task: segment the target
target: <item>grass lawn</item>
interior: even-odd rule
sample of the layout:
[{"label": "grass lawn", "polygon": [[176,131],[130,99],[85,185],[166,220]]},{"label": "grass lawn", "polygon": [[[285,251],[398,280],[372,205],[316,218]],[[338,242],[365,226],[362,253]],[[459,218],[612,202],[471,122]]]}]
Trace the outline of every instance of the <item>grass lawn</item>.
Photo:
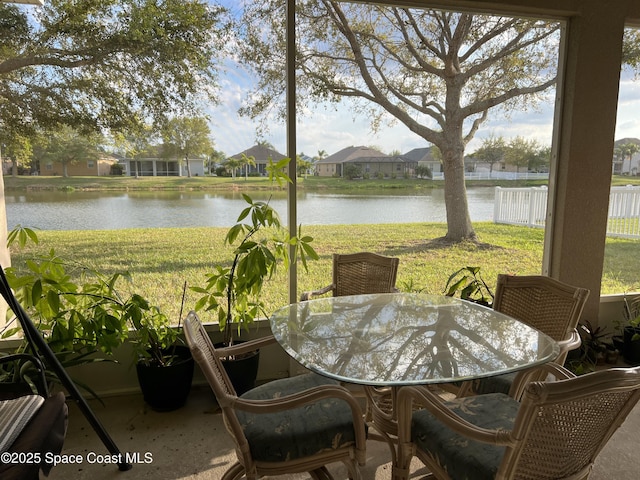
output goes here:
[{"label": "grass lawn", "polygon": [[[306,227],[303,232],[314,237],[314,246],[321,258],[309,264],[309,272],[299,271],[299,292],[319,288],[331,282],[331,255],[335,252],[347,253],[361,251],[371,251],[400,258],[397,286],[402,290],[441,293],[450,274],[464,266],[480,266],[483,278],[493,287],[498,273],[538,274],[541,267],[544,230],[487,223],[474,224],[483,245],[466,244],[444,247],[433,240],[446,234],[446,224],[344,225]],[[133,284],[128,287],[137,291],[177,320],[183,283],[202,285],[215,263],[231,263],[231,249],[223,244],[226,228],[197,228],[175,229],[164,228],[92,231],[39,231],[40,245],[27,247],[23,252],[12,247],[12,263],[18,269],[36,254],[45,254],[53,247],[59,256],[76,264],[82,264],[106,273],[129,271],[133,277]],[[640,240],[609,239],[603,277],[603,293],[617,293],[640,290],[640,264],[637,260]],[[286,272],[282,270],[264,288],[264,298],[269,313],[287,302]],[[185,309],[192,308],[197,298],[195,292],[188,292]],[[211,321],[203,313],[203,320]]]}]

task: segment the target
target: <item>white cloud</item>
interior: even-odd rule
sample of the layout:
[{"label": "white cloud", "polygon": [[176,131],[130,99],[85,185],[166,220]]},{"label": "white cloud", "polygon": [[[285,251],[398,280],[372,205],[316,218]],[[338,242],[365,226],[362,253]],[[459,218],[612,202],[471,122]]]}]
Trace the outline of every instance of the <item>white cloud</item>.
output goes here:
[{"label": "white cloud", "polygon": [[[426,142],[400,123],[390,127],[383,126],[377,134],[372,134],[368,119],[361,117],[354,119],[351,111],[343,106],[337,110],[318,108],[300,118],[297,128],[297,151],[312,156],[322,149],[331,154],[352,145],[364,145],[380,147],[386,154],[396,149],[402,152],[426,146]],[[245,92],[243,88],[244,79],[241,72],[223,81],[223,104],[212,110],[212,129],[217,148],[230,155],[240,152],[254,145],[256,138],[255,123],[249,119],[240,117],[237,112]],[[553,103],[547,102],[536,111],[514,112],[509,119],[499,115],[489,119],[478,132],[468,147],[469,152],[478,148],[484,139],[491,135],[512,138],[518,136],[537,140],[545,146],[551,143],[553,120]],[[615,139],[630,137],[640,138],[640,82],[623,82],[621,86],[620,99]],[[280,151],[284,153],[286,149],[286,133],[284,125],[273,124],[266,140],[270,142]]]},{"label": "white cloud", "polygon": [[616,128],[616,139],[627,138],[640,138],[640,80],[633,81],[631,78],[624,78],[624,74],[621,83]]}]

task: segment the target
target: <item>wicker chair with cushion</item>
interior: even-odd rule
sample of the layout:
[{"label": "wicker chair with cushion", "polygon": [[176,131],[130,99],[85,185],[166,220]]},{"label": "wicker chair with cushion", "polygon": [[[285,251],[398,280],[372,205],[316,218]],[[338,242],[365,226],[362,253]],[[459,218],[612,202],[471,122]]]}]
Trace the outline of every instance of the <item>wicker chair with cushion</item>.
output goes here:
[{"label": "wicker chair with cushion", "polygon": [[190,311],[184,323],[185,336],[194,358],[199,365],[212,388],[222,412],[225,425],[235,443],[237,461],[225,473],[223,480],[241,479],[244,475],[249,480],[256,480],[263,476],[307,472],[315,479],[331,479],[325,465],[334,462],[343,462],[347,468],[351,479],[361,479],[358,466],[365,463],[366,432],[361,409],[351,394],[335,382],[315,374],[308,374],[273,381],[252,389],[238,397],[221,362],[221,358],[232,355],[240,355],[272,343],[276,340],[272,337],[245,342],[240,345],[219,349],[215,348],[195,313]]},{"label": "wicker chair with cushion", "polygon": [[333,296],[340,296],[379,293],[390,293],[396,291],[395,284],[399,262],[398,258],[384,256],[369,252],[363,252],[352,254],[333,254],[333,283],[321,289],[302,293],[300,300],[305,302],[313,297],[331,292]]},{"label": "wicker chair with cushion", "polygon": [[0,478],[4,480],[36,480],[48,476],[53,466],[45,456],[45,453],[57,454],[61,452],[68,425],[68,410],[63,392],[49,395],[44,374],[44,368],[38,358],[27,354],[14,354],[0,358],[0,364],[13,363],[24,372],[28,370],[37,374],[31,379],[39,394],[31,394],[28,384],[24,384],[28,393],[19,388],[17,395],[3,394],[0,400],[0,452],[18,455],[18,461],[0,462]]},{"label": "wicker chair with cushion", "polygon": [[[568,285],[550,277],[536,275],[528,276],[517,276],[500,274],[498,278],[493,306],[494,310],[507,314],[547,334],[560,343],[560,356],[554,361],[559,364],[563,364],[569,351],[580,346],[580,337],[576,328],[589,294],[587,289]],[[463,396],[471,393],[482,394],[495,392],[508,393],[516,373],[501,375],[466,383],[461,387],[459,395]]]},{"label": "wicker chair with cushion", "polygon": [[[398,291],[395,286],[399,262],[399,258],[384,256],[369,252],[362,252],[351,254],[333,254],[333,283],[319,290],[305,292],[301,294],[300,301],[307,301],[315,297],[331,292],[334,297],[340,296],[382,293],[392,293]],[[387,399],[390,389],[378,389],[370,387],[361,388],[354,385],[342,384],[358,397],[363,397],[366,391],[367,398],[367,419],[371,419],[371,409],[376,407],[370,403],[382,398]]]},{"label": "wicker chair with cushion", "polygon": [[[545,374],[555,376],[555,381],[541,382],[529,382],[538,369],[522,372],[516,378],[516,399],[501,393],[496,393],[459,398],[446,401],[428,389],[403,386],[398,393],[399,411],[398,425],[399,435],[398,459],[394,466],[394,480],[407,479],[411,459],[416,455],[438,479],[565,479],[578,480],[587,478],[597,456],[640,398],[640,367],[600,371],[578,377],[554,362],[538,368]],[[412,412],[412,403],[416,400],[425,405],[424,409]]]}]

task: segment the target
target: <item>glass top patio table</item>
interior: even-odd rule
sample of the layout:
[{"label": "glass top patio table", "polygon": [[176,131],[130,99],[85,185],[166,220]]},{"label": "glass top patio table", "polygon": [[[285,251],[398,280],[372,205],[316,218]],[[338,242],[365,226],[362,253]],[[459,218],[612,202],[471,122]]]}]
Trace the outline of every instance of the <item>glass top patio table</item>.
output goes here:
[{"label": "glass top patio table", "polygon": [[291,357],[312,371],[345,382],[375,386],[394,386],[462,381],[515,371],[552,361],[559,353],[559,347],[553,339],[539,331],[513,318],[478,304],[446,296],[405,293],[391,293],[320,298],[283,307],[271,316],[270,321],[273,335]]}]

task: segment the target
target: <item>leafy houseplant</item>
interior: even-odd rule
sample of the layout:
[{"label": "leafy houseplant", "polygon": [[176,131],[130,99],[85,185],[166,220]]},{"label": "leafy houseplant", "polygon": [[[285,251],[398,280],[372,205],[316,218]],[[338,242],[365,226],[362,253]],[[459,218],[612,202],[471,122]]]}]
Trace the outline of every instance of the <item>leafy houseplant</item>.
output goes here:
[{"label": "leafy houseplant", "polygon": [[[149,304],[144,298],[134,294],[125,305],[126,316],[133,327],[132,334],[138,381],[145,401],[156,411],[169,411],[177,409],[185,403],[191,388],[194,369],[194,362],[189,350],[180,337],[180,321],[182,317],[182,307],[177,328],[172,326],[168,318],[156,307]],[[183,289],[182,306],[184,302],[186,285]]]},{"label": "leafy houseplant", "polygon": [[[194,286],[190,288],[201,295],[195,306],[196,311],[203,310],[213,312],[223,334],[223,347],[234,343],[233,324],[237,325],[238,334],[249,326],[259,316],[267,316],[261,294],[264,283],[274,275],[280,262],[285,268],[299,257],[305,270],[307,269],[307,259],[317,259],[318,255],[310,244],[313,239],[308,236],[302,236],[299,227],[297,236],[291,236],[283,226],[276,210],[267,202],[255,201],[248,195],[242,194],[248,206],[238,215],[237,223],[228,230],[225,239],[225,245],[234,246],[234,256],[231,265],[215,265],[213,272],[208,275],[205,287]],[[267,169],[271,183],[275,181],[280,185],[291,180],[283,170],[290,160],[286,158],[275,163],[269,162]],[[290,258],[290,247],[293,247],[293,258]]]},{"label": "leafy houseplant", "polygon": [[626,362],[632,365],[640,365],[640,295],[629,300],[625,295],[624,300],[624,318],[625,322],[623,326],[623,356]]},{"label": "leafy houseplant", "polygon": [[[176,347],[184,346],[181,336],[181,325],[182,307],[180,312],[180,316],[177,327],[172,325],[168,317],[155,306],[151,305],[144,297],[134,293],[127,301],[122,304],[123,313],[132,328],[131,333],[131,343],[133,344],[136,363],[151,366],[157,366],[161,367],[168,366],[181,359],[181,355],[176,355]],[[185,285],[183,290],[182,305],[184,304]]]},{"label": "leafy houseplant", "polygon": [[600,326],[594,328],[588,320],[582,320],[577,326],[581,341],[580,347],[568,352],[564,366],[577,375],[582,375],[596,370],[596,366],[606,363],[615,363],[618,353],[607,339],[610,335]]},{"label": "leafy houseplant", "polygon": [[493,302],[494,296],[489,287],[480,274],[480,267],[467,266],[458,270],[451,274],[445,286],[444,293],[447,296],[455,296],[457,293],[461,299],[487,306],[491,306]]},{"label": "leafy houseplant", "polygon": [[[114,286],[117,276],[106,279],[85,268],[70,264],[57,256],[53,248],[46,255],[38,255],[26,261],[26,268],[19,269],[14,266],[5,270],[8,281],[18,301],[29,315],[62,365],[66,368],[80,364],[105,360],[100,354],[111,355],[113,350],[127,338],[127,324],[106,294]],[[33,230],[18,226],[8,234],[9,246],[16,244],[22,249],[28,242],[39,243],[37,236]],[[1,333],[2,338],[12,337],[22,328],[13,321],[7,324]],[[2,380],[16,377],[16,371],[4,370]],[[14,353],[25,353],[29,347],[24,340]],[[47,372],[47,381],[54,382],[58,380],[51,372]],[[71,268],[74,275],[79,281],[72,281]],[[94,395],[88,386],[80,385]]]},{"label": "leafy houseplant", "polygon": [[[26,262],[26,268],[20,269],[13,267],[6,269],[7,279],[18,300],[40,331],[50,347],[65,368],[86,363],[107,360],[116,348],[128,339],[131,333],[136,363],[170,365],[177,357],[170,347],[179,341],[179,330],[171,326],[168,318],[139,294],[123,295],[117,288],[120,279],[132,281],[129,273],[118,273],[108,276],[94,270],[71,263],[56,255],[55,250],[51,248],[47,255],[37,255]],[[9,245],[17,243],[22,249],[28,241],[38,244],[38,238],[33,230],[18,226],[8,236]],[[13,335],[21,328],[10,323],[1,334],[4,339]],[[0,380],[16,378],[16,371],[5,370]],[[29,347],[24,340],[15,353],[24,353]],[[47,377],[49,381],[57,382],[57,377],[48,371]],[[81,386],[95,396],[94,392],[86,385]]]}]

